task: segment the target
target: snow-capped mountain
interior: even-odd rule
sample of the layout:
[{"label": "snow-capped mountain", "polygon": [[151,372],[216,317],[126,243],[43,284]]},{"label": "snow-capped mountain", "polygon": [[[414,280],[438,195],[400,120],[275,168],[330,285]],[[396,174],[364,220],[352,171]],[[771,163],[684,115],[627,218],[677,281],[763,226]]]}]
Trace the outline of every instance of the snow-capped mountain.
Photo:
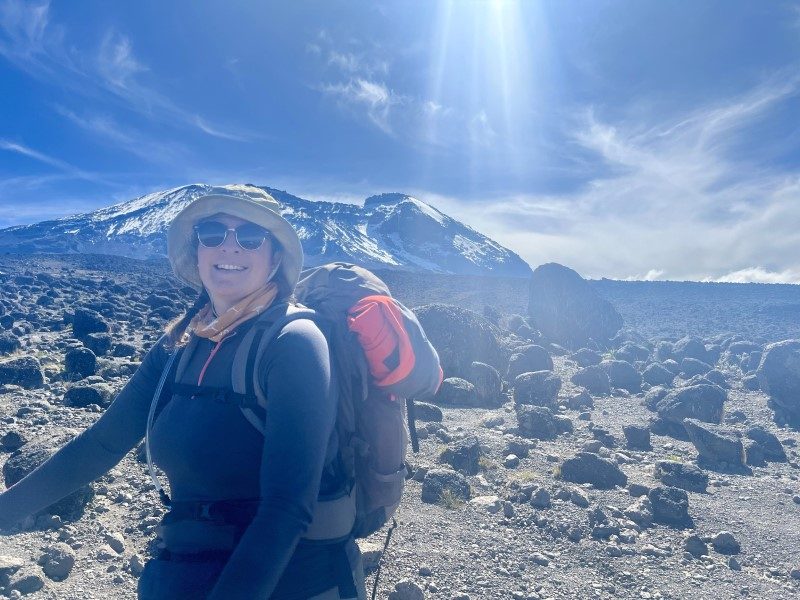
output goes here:
[{"label": "snow-capped mountain", "polygon": [[[309,201],[279,190],[262,187],[282,205],[282,215],[298,230],[306,256],[306,267],[333,261],[353,262],[374,269],[396,269],[454,274],[527,277],[532,273],[529,265],[516,254],[418,199],[399,193],[383,194],[366,198],[363,207],[351,204]],[[213,186],[194,184],[147,195],[88,213],[0,230],[0,252],[27,253],[93,253],[119,255],[144,259],[166,255],[166,231],[173,217],[197,197],[207,194]]]}]

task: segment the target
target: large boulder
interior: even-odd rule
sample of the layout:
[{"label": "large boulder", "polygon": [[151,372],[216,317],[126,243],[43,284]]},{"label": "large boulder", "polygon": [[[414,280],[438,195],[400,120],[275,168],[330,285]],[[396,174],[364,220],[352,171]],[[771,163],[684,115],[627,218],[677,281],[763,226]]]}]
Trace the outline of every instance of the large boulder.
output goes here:
[{"label": "large boulder", "polygon": [[501,372],[506,372],[508,356],[506,351],[498,341],[499,330],[486,319],[475,312],[456,306],[444,304],[430,304],[413,309],[423,327],[429,340],[437,350],[444,373],[446,377],[459,377],[465,379],[469,379],[472,362],[477,361],[491,365]]},{"label": "large boulder", "polygon": [[642,373],[642,381],[652,386],[671,386],[676,375],[658,363],[649,364]]},{"label": "large boulder", "polygon": [[430,469],[426,474],[423,480],[421,498],[423,503],[437,503],[444,501],[448,498],[461,501],[469,500],[471,493],[470,487],[468,482],[464,475],[449,469]]},{"label": "large boulder", "polygon": [[787,457],[782,445],[777,436],[759,426],[754,426],[747,430],[747,437],[756,444],[765,461],[770,462],[787,462]]},{"label": "large boulder", "polygon": [[7,384],[17,385],[28,389],[41,388],[44,384],[44,376],[39,361],[34,357],[27,356],[1,361],[0,362],[0,385]]},{"label": "large boulder", "polygon": [[429,401],[433,403],[448,407],[476,408],[482,406],[482,401],[476,390],[475,386],[467,380],[456,377],[451,377],[443,380],[439,390]]},{"label": "large boulder", "polygon": [[482,455],[481,447],[476,436],[472,435],[457,441],[444,449],[439,457],[440,462],[448,464],[455,470],[467,475],[476,475],[479,471],[479,461]]},{"label": "large boulder", "polygon": [[514,384],[514,400],[516,404],[524,404],[548,407],[552,409],[556,409],[556,400],[562,384],[561,378],[550,371],[536,371],[538,372],[523,373],[516,377]]},{"label": "large boulder", "polygon": [[640,373],[628,362],[620,360],[605,360],[599,365],[607,373],[611,387],[627,390],[632,393],[636,393],[641,391],[642,377]]},{"label": "large boulder", "polygon": [[580,275],[571,269],[555,263],[547,263],[536,268],[531,279],[528,311],[536,326],[547,339],[569,349],[577,349],[586,346],[590,340],[605,346],[622,327],[623,319],[608,301],[600,297]]},{"label": "large boulder", "polygon": [[601,489],[609,489],[615,486],[625,486],[628,478],[615,462],[601,457],[596,454],[588,452],[578,452],[575,457],[566,460],[561,464],[560,475],[562,479],[576,483],[590,483]]},{"label": "large boulder", "polygon": [[720,423],[722,418],[723,406],[727,398],[726,392],[717,386],[709,385],[694,385],[671,391],[655,405],[660,419],[680,425],[686,417],[710,423]]},{"label": "large boulder", "polygon": [[543,347],[536,345],[527,345],[516,349],[510,358],[507,376],[508,381],[512,381],[519,375],[523,373],[548,370],[553,371],[553,361],[548,351]]},{"label": "large boulder", "polygon": [[98,312],[88,308],[82,307],[76,309],[74,316],[71,317],[74,336],[80,339],[92,333],[103,333],[109,331],[109,326],[103,318]]},{"label": "large boulder", "polygon": [[648,498],[651,504],[653,513],[653,521],[670,526],[678,528],[690,528],[694,527],[694,523],[688,512],[689,501],[686,491],[673,487],[659,487],[650,490],[648,494]]},{"label": "large boulder", "polygon": [[706,349],[705,345],[702,340],[696,337],[687,336],[676,342],[673,347],[672,357],[680,363],[685,358],[693,358],[707,363],[711,362],[712,357]]},{"label": "large boulder", "polygon": [[[23,446],[11,454],[9,458],[3,466],[4,481],[7,488],[15,484],[44,462],[67,441],[63,436],[56,436],[55,440],[51,438],[33,441]],[[94,489],[90,486],[84,486],[45,509],[42,513],[57,515],[66,520],[73,521],[81,517],[86,506],[94,496]]]},{"label": "large boulder", "polygon": [[580,369],[573,374],[570,381],[576,385],[585,388],[590,393],[594,395],[606,395],[610,394],[611,388],[609,377],[606,371],[598,365],[591,365]]},{"label": "large boulder", "polygon": [[597,365],[602,361],[602,356],[596,351],[583,347],[568,357],[580,367],[587,367],[593,365]]},{"label": "large boulder", "polygon": [[747,462],[745,448],[741,438],[733,431],[720,426],[708,424],[694,419],[684,419],[683,424],[690,440],[698,450],[698,463],[714,468],[745,470]]},{"label": "large boulder", "polygon": [[559,426],[551,410],[545,407],[521,404],[517,404],[515,408],[518,422],[518,434],[524,437],[546,440],[555,439],[559,432]]},{"label": "large boulder", "polygon": [[785,413],[788,420],[794,423],[800,423],[800,340],[788,340],[771,344],[766,347],[756,372],[760,389],[769,395],[774,407]]},{"label": "large boulder", "polygon": [[697,467],[693,465],[671,460],[661,460],[656,462],[655,467],[654,476],[668,486],[680,488],[689,491],[701,493],[705,493],[709,482],[709,478],[707,474]]},{"label": "large boulder", "polygon": [[470,375],[468,380],[475,386],[475,390],[479,397],[488,405],[501,405],[506,399],[502,396],[503,388],[503,384],[502,379],[498,371],[490,365],[475,360],[470,367]]}]

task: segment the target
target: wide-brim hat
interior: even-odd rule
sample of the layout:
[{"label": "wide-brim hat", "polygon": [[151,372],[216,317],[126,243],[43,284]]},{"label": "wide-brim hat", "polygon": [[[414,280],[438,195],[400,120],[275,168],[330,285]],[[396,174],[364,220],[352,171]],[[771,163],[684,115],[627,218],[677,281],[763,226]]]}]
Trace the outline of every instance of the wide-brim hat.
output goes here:
[{"label": "wide-brim hat", "polygon": [[280,205],[274,198],[261,189],[253,186],[239,185],[213,188],[205,195],[198,197],[186,207],[173,219],[168,232],[168,256],[175,275],[199,291],[203,286],[198,270],[194,226],[203,219],[222,213],[234,216],[256,224],[267,229],[280,245],[282,250],[282,259],[278,270],[293,291],[298,280],[304,258],[302,246],[297,233],[290,223],[280,215]]}]

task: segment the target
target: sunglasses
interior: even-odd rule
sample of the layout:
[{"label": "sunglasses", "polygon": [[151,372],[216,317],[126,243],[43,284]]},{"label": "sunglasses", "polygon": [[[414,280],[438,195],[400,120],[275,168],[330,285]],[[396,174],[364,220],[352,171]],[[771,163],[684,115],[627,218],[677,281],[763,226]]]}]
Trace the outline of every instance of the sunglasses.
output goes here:
[{"label": "sunglasses", "polygon": [[270,233],[265,229],[253,223],[249,223],[243,224],[235,228],[229,228],[225,224],[215,221],[205,221],[194,226],[194,231],[196,232],[199,243],[205,247],[210,248],[220,247],[225,241],[229,232],[234,232],[237,244],[243,249],[251,251],[259,249],[263,244],[266,239],[270,237]]}]

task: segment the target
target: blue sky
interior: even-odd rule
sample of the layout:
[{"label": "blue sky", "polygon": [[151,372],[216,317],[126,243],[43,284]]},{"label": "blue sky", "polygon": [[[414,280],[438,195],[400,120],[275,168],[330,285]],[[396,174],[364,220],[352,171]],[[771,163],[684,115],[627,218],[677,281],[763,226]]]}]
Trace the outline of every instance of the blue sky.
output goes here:
[{"label": "blue sky", "polygon": [[398,191],[413,194],[515,250],[533,266],[554,260],[592,277],[800,282],[800,2],[676,1],[405,0],[385,2],[141,1],[134,3],[0,0],[0,227],[90,210],[153,191],[195,182],[246,182],[276,187],[307,198],[359,202],[375,192]]}]

